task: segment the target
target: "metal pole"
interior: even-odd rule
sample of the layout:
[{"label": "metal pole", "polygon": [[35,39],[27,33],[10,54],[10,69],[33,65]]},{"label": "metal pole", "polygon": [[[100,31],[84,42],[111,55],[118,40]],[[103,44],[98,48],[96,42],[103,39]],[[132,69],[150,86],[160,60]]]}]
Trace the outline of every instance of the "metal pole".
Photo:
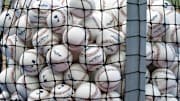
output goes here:
[{"label": "metal pole", "polygon": [[145,82],[146,58],[146,49],[145,51],[146,45],[146,0],[127,0],[127,27],[126,49],[126,65],[125,74],[126,72],[125,79],[126,79],[125,84],[126,84],[125,91],[125,101],[145,101]]}]

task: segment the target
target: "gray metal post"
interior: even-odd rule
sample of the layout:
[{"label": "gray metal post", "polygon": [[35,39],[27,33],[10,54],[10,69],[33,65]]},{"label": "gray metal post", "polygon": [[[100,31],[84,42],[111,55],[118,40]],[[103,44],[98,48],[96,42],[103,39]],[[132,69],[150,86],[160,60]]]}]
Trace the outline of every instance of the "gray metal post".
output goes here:
[{"label": "gray metal post", "polygon": [[127,59],[126,63],[126,67],[125,72],[126,72],[125,79],[126,79],[125,84],[126,84],[125,91],[125,101],[145,101],[145,79],[146,61],[146,49],[145,51],[146,45],[146,0],[127,0],[127,30],[126,49],[126,59]]}]

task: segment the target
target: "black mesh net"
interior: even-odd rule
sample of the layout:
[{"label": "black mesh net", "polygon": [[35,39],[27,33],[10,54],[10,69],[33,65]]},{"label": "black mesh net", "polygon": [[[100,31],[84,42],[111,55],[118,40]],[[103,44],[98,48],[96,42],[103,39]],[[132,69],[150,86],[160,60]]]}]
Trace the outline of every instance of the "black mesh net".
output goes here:
[{"label": "black mesh net", "polygon": [[146,77],[146,84],[145,88],[146,92],[146,99],[149,101],[179,101],[180,94],[179,89],[179,36],[180,17],[179,8],[179,0],[148,0],[147,5],[148,3],[147,16],[147,35],[146,52],[147,60],[146,64],[147,68]]},{"label": "black mesh net", "polygon": [[2,64],[2,70],[0,74],[0,85],[1,91],[0,96],[0,100],[10,100],[33,101],[41,100],[46,101],[120,101],[124,101],[125,79],[125,73],[126,47],[125,39],[126,35],[127,4],[127,0],[10,0],[0,0],[2,7],[0,18],[1,44]]}]

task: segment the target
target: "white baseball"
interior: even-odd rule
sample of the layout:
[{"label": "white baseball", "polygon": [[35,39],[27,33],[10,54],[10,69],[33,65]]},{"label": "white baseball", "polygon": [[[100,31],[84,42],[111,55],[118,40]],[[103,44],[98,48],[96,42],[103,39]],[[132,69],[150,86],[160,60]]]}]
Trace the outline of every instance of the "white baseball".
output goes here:
[{"label": "white baseball", "polygon": [[74,90],[69,86],[65,84],[60,84],[56,86],[51,90],[50,95],[51,100],[55,101],[53,100],[55,97],[56,101],[74,101],[72,99],[74,92]]},{"label": "white baseball", "polygon": [[83,68],[88,71],[94,71],[98,68],[99,68],[104,64],[106,59],[106,55],[101,47],[97,47],[99,46],[95,44],[90,44],[86,46],[81,52],[79,57],[79,61]]},{"label": "white baseball", "polygon": [[16,89],[17,93],[21,95],[24,99],[28,99],[27,98],[32,91],[36,89],[40,88],[40,86],[39,81],[37,77],[33,76],[22,75],[17,81],[16,84]]},{"label": "white baseball", "polygon": [[114,54],[107,57],[107,59],[106,63],[113,66],[117,67],[121,72],[122,76],[124,74],[125,70],[125,65],[126,53],[123,51],[119,51]]},{"label": "white baseball", "polygon": [[107,66],[103,66],[98,70],[97,71],[95,75],[95,80],[96,84],[102,91],[106,92],[113,91],[118,88],[119,85],[121,80],[121,74],[117,68],[113,66],[109,65],[105,65]]},{"label": "white baseball", "polygon": [[49,92],[43,89],[37,89],[33,91],[29,94],[27,101],[38,101],[36,100],[44,101],[48,101],[50,99],[49,94]]},{"label": "white baseball", "polygon": [[86,18],[79,21],[79,24],[84,27],[85,27],[87,31],[85,32],[89,32],[90,36],[90,42],[94,43],[93,42],[97,39],[95,38],[100,34],[102,34],[102,30],[101,29],[103,28],[103,24],[102,26],[101,23],[100,18],[99,20],[97,16],[94,15],[96,14],[94,14],[91,16]]},{"label": "white baseball", "polygon": [[[112,14],[113,13],[108,13],[107,11],[99,12],[101,11],[97,11],[93,13],[93,16],[96,16],[93,18],[96,18],[100,20],[103,26],[103,28],[106,28],[104,29],[109,28],[114,28],[118,25],[117,24],[116,20]],[[100,0],[98,1],[102,1],[104,0]]]},{"label": "white baseball", "polygon": [[9,10],[4,10],[0,15],[0,29],[1,31],[5,31],[14,24],[14,23],[16,19],[14,9],[7,9]]},{"label": "white baseball", "polygon": [[10,97],[10,94],[6,91],[2,91],[0,95],[0,100],[3,101],[8,101]]},{"label": "white baseball", "polygon": [[126,95],[125,94],[125,78],[122,77],[122,78],[119,84],[117,89],[113,91],[116,91],[122,96]]},{"label": "white baseball", "polygon": [[21,68],[23,73],[30,76],[35,76],[39,74],[41,70],[45,65],[45,60],[43,56],[39,54],[38,53],[35,49],[28,49],[30,50],[26,50],[21,56],[19,62],[19,64]]},{"label": "white baseball", "polygon": [[34,33],[33,32],[32,30],[30,21],[27,15],[25,15],[21,16],[16,22],[17,30],[17,32],[16,32],[18,37],[24,41],[31,41]]},{"label": "white baseball", "polygon": [[88,44],[89,36],[90,38],[89,32],[82,28],[80,27],[82,26],[73,26],[75,27],[71,27],[66,31],[64,32],[63,37],[63,43],[66,44],[69,49],[73,51],[81,51],[83,49],[84,45],[87,45]]},{"label": "white baseball", "polygon": [[163,68],[165,69],[156,69],[156,70],[152,72],[152,80],[153,84],[155,84],[157,86],[161,93],[162,94],[168,93],[173,95],[176,96],[177,94],[177,85],[176,78],[174,74],[171,70],[167,69]]},{"label": "white baseball", "polygon": [[150,78],[150,73],[148,69],[146,69],[145,78],[146,79],[145,83],[147,84],[149,82]]},{"label": "white baseball", "polygon": [[34,48],[38,50],[38,53],[40,53],[44,55],[45,57],[47,53],[50,48],[52,48],[52,45],[54,45],[58,44],[60,40],[57,35],[53,33],[50,29],[45,28],[41,28],[43,29],[38,30],[34,35],[32,39],[32,43],[34,47]]},{"label": "white baseball", "polygon": [[13,93],[16,89],[16,84],[15,84],[17,80],[18,80],[21,75],[21,73],[19,69],[18,68],[9,66],[9,67],[5,69],[0,73],[0,78],[1,76],[0,81],[3,85],[4,84],[7,89],[10,93]]},{"label": "white baseball", "polygon": [[152,84],[146,84],[145,87],[145,97],[146,101],[160,101],[161,94],[157,86]]},{"label": "white baseball", "polygon": [[92,0],[79,0],[73,1],[75,0],[70,0],[69,3],[69,5],[68,5],[70,8],[70,12],[75,16],[79,18],[84,18],[90,16],[93,12],[93,11],[96,7],[95,6],[95,2]]},{"label": "white baseball", "polygon": [[96,44],[101,45],[99,46],[103,46],[103,49],[107,55],[114,54],[117,52],[120,46],[120,44],[125,42],[125,37],[124,33],[123,33],[111,28],[112,29],[104,29],[102,32],[102,34],[98,35],[96,39]]},{"label": "white baseball", "polygon": [[156,11],[149,9],[147,9],[147,27],[148,25],[147,31],[147,35],[150,40],[155,41],[160,40],[163,38],[161,37],[165,35],[166,27],[169,27],[163,24],[166,22],[164,22],[164,18],[162,13],[160,11]]},{"label": "white baseball", "polygon": [[114,8],[112,11],[112,13],[117,20],[119,24],[122,24],[124,20],[125,21],[127,18],[127,0],[121,0],[114,2],[114,3],[112,7]]},{"label": "white baseball", "polygon": [[152,43],[148,42],[146,42],[146,66],[150,65],[152,63],[154,56],[152,48]]},{"label": "white baseball", "polygon": [[55,10],[50,13],[49,14],[47,17],[46,21],[49,28],[52,28],[53,32],[58,34],[62,35],[62,33],[65,32],[63,31],[69,27],[66,25],[72,25],[73,21],[73,19],[71,15],[72,14],[69,14],[65,8],[59,8]]},{"label": "white baseball", "polygon": [[46,68],[42,69],[39,75],[39,79],[41,87],[46,90],[50,91],[52,88],[61,83],[62,83],[63,78],[63,74],[61,73],[54,73],[52,69],[53,68],[48,67],[44,67]]},{"label": "white baseball", "polygon": [[161,100],[159,101],[178,101],[178,99],[176,98],[177,97],[171,94],[164,94],[161,96]]},{"label": "white baseball", "polygon": [[65,83],[71,86],[76,89],[77,87],[78,89],[78,86],[84,82],[88,81],[89,80],[89,76],[87,72],[87,71],[84,70],[80,64],[72,64],[68,70],[64,73],[64,79]]},{"label": "white baseball", "polygon": [[169,68],[175,75],[178,80],[180,79],[180,67],[179,63],[180,59],[180,55],[177,55],[174,60],[172,64]]},{"label": "white baseball", "polygon": [[101,101],[122,101],[121,98],[120,94],[117,92],[114,91],[110,92],[102,94],[101,99],[102,97]]},{"label": "white baseball", "polygon": [[153,65],[159,68],[164,67],[170,67],[172,64],[175,58],[176,54],[176,53],[172,45],[161,42],[158,42],[154,43],[152,47],[154,49],[152,49],[155,55],[154,54],[153,61]]},{"label": "white baseball", "polygon": [[32,2],[30,6],[28,11],[28,15],[32,24],[33,27],[45,27],[47,26],[46,21],[46,19],[49,13],[50,13],[51,7],[51,6],[47,0],[42,0],[38,1],[40,0],[36,0]]},{"label": "white baseball", "polygon": [[52,47],[53,48],[49,50],[46,56],[46,61],[51,68],[55,71],[58,72],[62,72],[68,69],[69,67],[72,63],[73,58],[71,52],[69,51],[68,50],[64,45],[56,45]]},{"label": "white baseball", "polygon": [[24,41],[23,43],[14,33],[14,35],[8,36],[8,37],[1,40],[1,44],[4,46],[1,47],[2,53],[3,54],[7,57],[13,58],[12,59],[16,62],[18,62],[22,53],[28,48],[24,45]]},{"label": "white baseball", "polygon": [[11,96],[10,100],[17,101],[24,101],[24,99],[21,95],[16,92],[14,92]]},{"label": "white baseball", "polygon": [[[83,83],[76,89],[75,94],[75,101],[86,101],[84,100],[89,101],[99,101],[101,97],[101,91],[100,90],[95,84],[87,82],[88,83]],[[84,91],[85,89],[85,93]]]}]

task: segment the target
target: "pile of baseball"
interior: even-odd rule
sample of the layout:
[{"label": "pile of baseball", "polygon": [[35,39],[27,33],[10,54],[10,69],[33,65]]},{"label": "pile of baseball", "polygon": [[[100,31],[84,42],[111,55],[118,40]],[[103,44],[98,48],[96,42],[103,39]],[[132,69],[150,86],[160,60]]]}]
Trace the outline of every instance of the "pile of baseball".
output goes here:
[{"label": "pile of baseball", "polygon": [[[6,69],[3,70],[0,74],[0,100],[10,100],[33,101],[43,100],[44,101],[89,101],[120,101],[123,99],[124,83],[124,72],[125,50],[125,26],[123,31],[121,26],[126,20],[126,0],[119,0],[118,4],[116,0],[39,0],[16,0],[13,8],[4,9],[4,10],[0,15],[0,30],[2,31],[3,38],[1,38],[1,49],[2,53],[7,59]],[[118,11],[118,6],[122,7]],[[120,19],[117,17],[120,15]]]},{"label": "pile of baseball", "polygon": [[147,58],[146,64],[147,68],[146,75],[146,84],[145,89],[146,97],[146,101],[180,101],[180,48],[180,17],[180,13],[176,12],[176,10],[172,4],[165,0],[150,0],[148,1],[147,20],[147,33],[146,54],[146,60]]}]

